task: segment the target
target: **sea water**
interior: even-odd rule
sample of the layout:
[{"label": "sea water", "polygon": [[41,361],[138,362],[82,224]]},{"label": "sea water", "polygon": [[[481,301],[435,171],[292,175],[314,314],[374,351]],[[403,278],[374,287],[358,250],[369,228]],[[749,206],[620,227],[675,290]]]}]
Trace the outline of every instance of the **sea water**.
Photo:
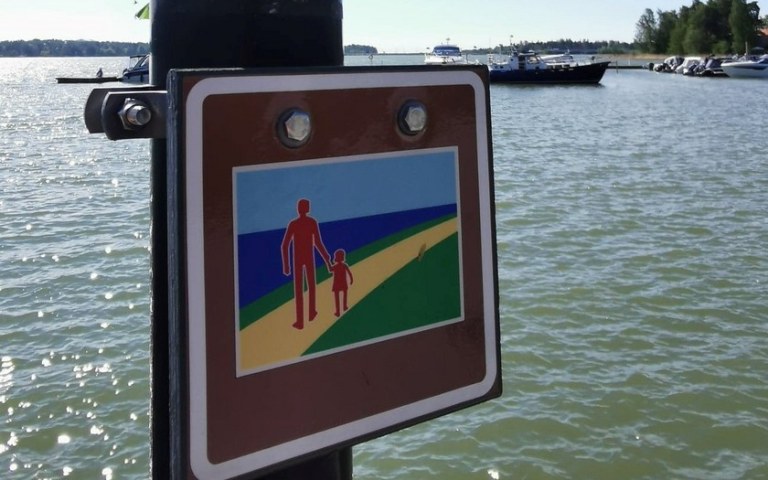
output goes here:
[{"label": "sea water", "polygon": [[[768,81],[692,78],[637,70],[609,70],[599,86],[491,86],[491,100],[504,394],[500,398],[353,447],[355,479],[607,479],[623,478],[768,479],[768,166],[765,145]],[[81,112],[93,85],[57,85],[53,77],[119,74],[126,65],[122,58],[52,59],[0,59],[0,434],[0,479],[146,479],[149,471],[149,364],[150,280],[149,141],[140,140],[113,142],[85,130]],[[420,56],[347,57],[349,65],[418,64]]]}]

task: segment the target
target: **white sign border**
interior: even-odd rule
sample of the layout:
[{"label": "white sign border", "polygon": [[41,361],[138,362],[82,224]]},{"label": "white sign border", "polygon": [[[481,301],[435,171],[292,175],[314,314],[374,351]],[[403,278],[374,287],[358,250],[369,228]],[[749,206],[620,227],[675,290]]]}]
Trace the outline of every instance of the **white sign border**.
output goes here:
[{"label": "white sign border", "polygon": [[[496,316],[491,201],[487,121],[484,117],[487,101],[482,80],[474,72],[445,69],[445,71],[395,72],[324,73],[300,75],[227,76],[206,78],[195,84],[188,94],[185,105],[186,201],[187,294],[189,371],[190,463],[193,473],[201,480],[225,480],[254,471],[334,445],[403,423],[404,419],[414,419],[476,399],[490,391],[497,378]],[[207,451],[207,400],[204,262],[205,254],[203,223],[203,129],[203,103],[208,96],[226,94],[338,90],[403,87],[471,85],[475,94],[476,127],[481,236],[481,259],[485,329],[486,375],[480,382],[368,417],[217,464],[209,462]]]}]

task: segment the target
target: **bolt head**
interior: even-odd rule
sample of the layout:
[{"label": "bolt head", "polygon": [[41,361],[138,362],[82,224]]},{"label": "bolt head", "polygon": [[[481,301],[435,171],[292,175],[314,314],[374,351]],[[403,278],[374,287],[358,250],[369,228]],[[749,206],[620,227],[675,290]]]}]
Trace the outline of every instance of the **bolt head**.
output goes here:
[{"label": "bolt head", "polygon": [[136,126],[143,126],[149,123],[150,119],[151,121],[152,114],[150,109],[144,106],[140,105],[134,105],[126,110],[126,117],[129,123]]},{"label": "bolt head", "polygon": [[401,108],[399,116],[400,120],[399,124],[402,131],[408,135],[415,135],[425,130],[426,129],[428,117],[426,108],[422,103],[413,101],[407,103]]},{"label": "bolt head", "polygon": [[287,138],[300,144],[305,142],[308,138],[311,132],[311,120],[309,114],[300,110],[294,110],[287,114],[283,123],[285,134]]},{"label": "bolt head", "polygon": [[424,129],[426,125],[427,116],[426,112],[423,107],[418,106],[413,107],[409,107],[405,117],[405,121],[411,131],[420,131]]}]

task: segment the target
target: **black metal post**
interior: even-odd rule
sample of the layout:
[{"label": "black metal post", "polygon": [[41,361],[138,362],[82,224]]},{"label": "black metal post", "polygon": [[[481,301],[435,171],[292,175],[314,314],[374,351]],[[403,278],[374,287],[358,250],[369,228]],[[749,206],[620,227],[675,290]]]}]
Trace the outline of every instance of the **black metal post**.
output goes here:
[{"label": "black metal post", "polygon": [[[150,5],[151,29],[151,84],[164,88],[169,69],[188,68],[343,66],[342,25],[342,6],[340,0],[152,0]],[[165,140],[153,140],[151,171],[152,254],[151,401],[151,467],[153,480],[182,479],[186,473],[181,454],[183,447],[178,438],[172,438],[172,422],[180,421],[181,412],[171,411],[172,398],[180,394],[169,382],[169,370],[179,367],[173,338],[177,335],[169,324],[169,297],[177,286],[168,284],[168,257],[176,254],[169,251],[167,237],[167,144]],[[352,479],[352,449],[347,447],[263,478],[271,480],[292,479],[335,480]]]}]

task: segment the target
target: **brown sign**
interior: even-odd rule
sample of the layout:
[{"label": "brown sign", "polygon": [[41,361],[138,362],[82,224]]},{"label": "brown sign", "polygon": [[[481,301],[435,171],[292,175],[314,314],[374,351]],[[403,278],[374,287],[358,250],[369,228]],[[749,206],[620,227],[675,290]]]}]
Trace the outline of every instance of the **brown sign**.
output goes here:
[{"label": "brown sign", "polygon": [[184,370],[176,380],[183,394],[179,406],[185,414],[177,431],[184,440],[189,478],[218,480],[271,469],[309,455],[358,442],[500,395],[501,386],[487,74],[481,67],[437,68],[327,69],[296,74],[181,71],[172,73],[169,93],[180,108],[169,141],[178,222],[170,228],[178,234],[180,303],[178,310]]}]

